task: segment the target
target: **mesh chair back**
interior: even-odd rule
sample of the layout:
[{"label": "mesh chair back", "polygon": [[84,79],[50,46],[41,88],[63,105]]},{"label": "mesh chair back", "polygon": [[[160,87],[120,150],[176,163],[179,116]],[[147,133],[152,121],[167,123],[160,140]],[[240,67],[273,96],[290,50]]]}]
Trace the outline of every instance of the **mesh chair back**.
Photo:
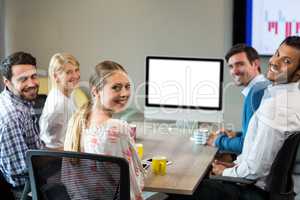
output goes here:
[{"label": "mesh chair back", "polygon": [[30,150],[27,155],[33,199],[52,200],[68,199],[73,200],[126,200],[130,199],[129,168],[128,163],[125,159],[116,157],[83,153],[67,152],[60,152],[37,150]]},{"label": "mesh chair back", "polygon": [[293,200],[295,195],[293,181],[292,176],[294,168],[297,158],[297,153],[299,148],[300,140],[300,132],[295,132],[289,136],[285,141],[283,145],[279,151],[271,167],[270,172],[267,178],[266,184],[266,188],[270,194],[270,199],[275,200]]}]

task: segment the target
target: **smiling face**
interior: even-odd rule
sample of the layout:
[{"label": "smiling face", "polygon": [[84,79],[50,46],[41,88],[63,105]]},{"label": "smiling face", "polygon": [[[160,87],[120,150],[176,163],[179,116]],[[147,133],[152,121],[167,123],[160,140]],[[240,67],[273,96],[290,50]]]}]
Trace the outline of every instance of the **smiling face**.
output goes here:
[{"label": "smiling face", "polygon": [[299,67],[300,63],[300,50],[297,49],[293,47],[287,45],[283,43],[269,60],[269,65],[267,74],[267,78],[273,82],[274,84],[278,84],[291,82],[294,81],[295,75],[300,71]]},{"label": "smiling face", "polygon": [[103,87],[98,93],[97,97],[99,98],[100,104],[104,109],[109,110],[115,113],[120,112],[125,109],[126,104],[127,105],[129,98],[131,94],[131,87],[127,74],[120,70],[113,72],[113,74],[105,79],[105,83]]},{"label": "smiling face", "polygon": [[260,64],[258,59],[253,61],[251,64],[250,61],[249,61],[245,52],[241,52],[233,55],[229,58],[228,63],[230,74],[232,78],[237,86],[247,86],[248,84],[255,76],[259,74],[259,66]]},{"label": "smiling face", "polygon": [[57,84],[59,88],[68,93],[70,93],[76,86],[77,88],[80,78],[80,74],[79,67],[71,64],[70,63],[66,63],[63,67],[63,70],[58,72],[55,72],[55,79]]},{"label": "smiling face", "polygon": [[8,89],[12,92],[17,96],[21,97],[23,99],[28,101],[32,101],[36,99],[37,95],[38,95],[39,83],[37,76],[36,67],[32,65],[22,64],[18,65],[13,65],[12,68],[12,76],[11,80],[9,80],[5,79],[4,82]]}]

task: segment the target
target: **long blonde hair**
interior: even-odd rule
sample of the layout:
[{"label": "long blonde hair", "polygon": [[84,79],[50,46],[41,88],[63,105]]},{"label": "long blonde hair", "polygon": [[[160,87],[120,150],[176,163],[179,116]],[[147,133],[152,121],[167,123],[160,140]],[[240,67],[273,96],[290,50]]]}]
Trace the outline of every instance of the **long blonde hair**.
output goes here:
[{"label": "long blonde hair", "polygon": [[[93,100],[91,99],[76,112],[72,117],[69,122],[66,135],[64,147],[64,150],[69,151],[75,151],[80,152],[80,146],[81,134],[82,132],[86,127],[88,120],[93,104]],[[106,83],[106,79],[112,75],[117,71],[121,71],[127,74],[126,70],[119,64],[115,62],[111,61],[104,61],[95,66],[94,71],[89,80],[89,85],[91,90],[94,87],[98,90],[102,89]]]},{"label": "long blonde hair", "polygon": [[64,65],[66,64],[70,64],[75,66],[79,68],[80,65],[78,61],[74,56],[69,53],[57,53],[52,56],[52,57],[49,64],[49,68],[48,71],[51,84],[52,87],[57,87],[57,84],[55,80],[55,73],[62,73],[64,70]]}]

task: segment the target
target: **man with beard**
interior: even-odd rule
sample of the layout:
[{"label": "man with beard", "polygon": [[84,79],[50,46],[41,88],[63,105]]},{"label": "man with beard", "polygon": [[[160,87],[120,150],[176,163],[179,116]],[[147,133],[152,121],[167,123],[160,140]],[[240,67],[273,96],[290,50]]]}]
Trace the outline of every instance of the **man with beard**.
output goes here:
[{"label": "man with beard", "polygon": [[[269,174],[271,166],[278,152],[287,138],[295,131],[300,131],[300,106],[299,102],[300,96],[300,36],[289,36],[280,45],[274,55],[270,58],[267,77],[272,83],[266,89],[259,108],[251,118],[245,139],[242,152],[233,163],[225,163],[217,161],[214,162],[212,172],[217,175],[244,178],[252,180],[257,180],[256,185],[258,187],[224,183],[208,179],[206,179],[199,185],[199,189],[195,194],[200,200],[229,199],[268,199],[268,193],[265,188],[266,184],[266,176]],[[299,189],[296,184],[294,188],[295,193],[299,194]],[[299,183],[299,177],[294,176],[294,183]]]},{"label": "man with beard", "polygon": [[16,199],[19,199],[25,184],[28,178],[25,153],[30,149],[37,149],[41,148],[42,144],[39,138],[39,132],[38,123],[34,113],[33,105],[38,93],[39,85],[36,68],[36,59],[30,54],[22,52],[17,52],[4,59],[1,63],[0,69],[3,79],[5,87],[4,91],[0,95],[0,172],[5,179],[11,186]]},{"label": "man with beard", "polygon": [[259,106],[265,89],[270,83],[261,73],[259,56],[256,50],[252,47],[248,46],[244,44],[237,44],[230,49],[227,53],[225,57],[226,61],[228,64],[230,74],[234,82],[238,86],[243,86],[244,88],[242,91],[244,98],[242,118],[242,130],[239,132],[235,132],[232,130],[221,130],[218,135],[214,134],[211,135],[206,145],[215,146],[219,148],[219,150],[232,152],[237,154],[241,153],[246,132],[247,132],[248,124],[253,114]]}]

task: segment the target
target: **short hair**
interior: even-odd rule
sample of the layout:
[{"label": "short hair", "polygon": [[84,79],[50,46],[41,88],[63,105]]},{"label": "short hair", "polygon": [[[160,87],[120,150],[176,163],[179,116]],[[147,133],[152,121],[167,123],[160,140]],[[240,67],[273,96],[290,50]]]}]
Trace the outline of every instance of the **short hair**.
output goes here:
[{"label": "short hair", "polygon": [[[255,48],[254,48],[243,43],[240,43],[235,45],[226,53],[225,58],[225,59],[228,64],[229,59],[234,55],[239,53],[243,53],[244,52],[246,54],[247,58],[251,64],[255,61],[255,60],[260,59],[259,55]],[[259,65],[258,69],[259,73],[261,73],[261,69]]]},{"label": "short hair", "polygon": [[290,36],[286,38],[285,38],[280,45],[281,46],[282,44],[286,44],[287,45],[295,48],[299,50],[300,50],[300,36]]},{"label": "short hair", "polygon": [[2,76],[9,80],[11,80],[12,76],[12,66],[17,65],[23,65],[21,64],[28,65],[32,65],[36,67],[36,60],[31,54],[23,52],[15,52],[7,57],[1,61],[0,70]]},{"label": "short hair", "polygon": [[70,64],[79,68],[80,65],[78,61],[74,56],[69,53],[57,53],[53,55],[50,61],[48,72],[49,73],[49,77],[53,86],[56,86],[56,83],[54,78],[54,74],[58,72],[59,73],[60,73],[64,71],[64,65],[66,64]]},{"label": "short hair", "polygon": [[235,45],[226,53],[225,58],[225,59],[227,63],[230,58],[230,57],[236,54],[244,52],[245,53],[246,53],[247,58],[250,62],[251,63],[257,59],[259,59],[259,55],[257,51],[252,47],[242,43],[240,43]]}]

